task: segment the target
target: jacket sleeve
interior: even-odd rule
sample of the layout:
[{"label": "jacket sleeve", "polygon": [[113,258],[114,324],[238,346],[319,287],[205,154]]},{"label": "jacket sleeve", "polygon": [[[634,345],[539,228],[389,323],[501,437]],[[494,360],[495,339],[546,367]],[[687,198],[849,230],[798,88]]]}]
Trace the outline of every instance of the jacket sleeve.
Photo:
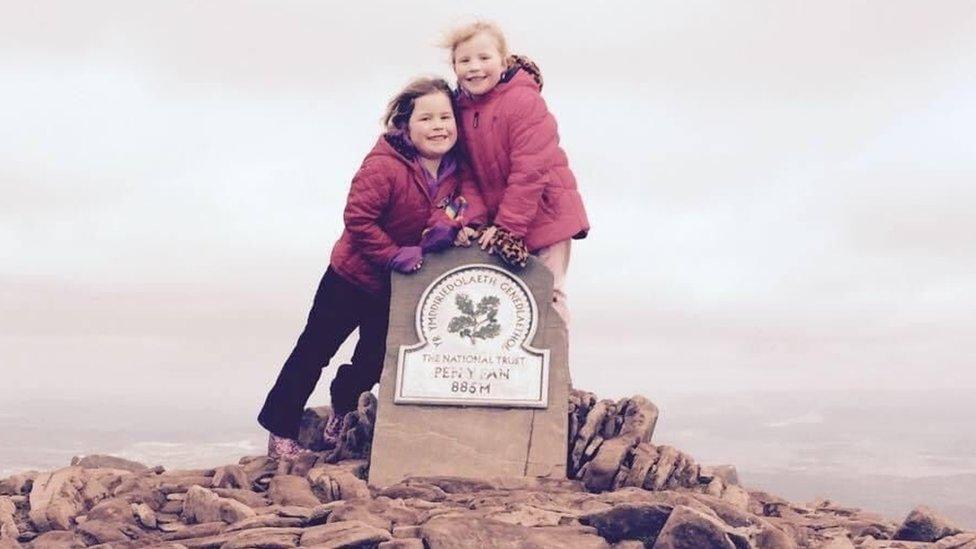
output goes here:
[{"label": "jacket sleeve", "polygon": [[379,223],[389,206],[391,199],[391,183],[384,170],[381,161],[367,160],[354,176],[344,212],[344,222],[358,251],[362,253],[369,261],[383,268],[387,267],[400,248],[382,228]]},{"label": "jacket sleeve", "polygon": [[459,195],[463,197],[467,204],[466,209],[463,215],[464,224],[468,226],[479,227],[487,223],[487,209],[479,188],[473,178],[473,171],[467,166],[460,172]]},{"label": "jacket sleeve", "polygon": [[558,136],[555,119],[549,112],[540,94],[536,91],[528,89],[520,89],[511,91],[512,108],[508,116],[511,168],[494,223],[518,237],[524,237],[529,226],[536,216],[548,178],[548,162],[559,154]]},{"label": "jacket sleeve", "polygon": [[[444,182],[438,193],[437,204],[445,205],[449,202],[453,202],[462,197],[466,203],[462,216],[464,225],[468,226],[479,227],[485,224],[487,220],[487,209],[478,186],[473,179],[473,175],[469,165],[465,163],[458,170],[449,180]],[[446,206],[442,207],[434,207],[427,223],[428,229],[438,222],[454,222],[445,210]]]}]

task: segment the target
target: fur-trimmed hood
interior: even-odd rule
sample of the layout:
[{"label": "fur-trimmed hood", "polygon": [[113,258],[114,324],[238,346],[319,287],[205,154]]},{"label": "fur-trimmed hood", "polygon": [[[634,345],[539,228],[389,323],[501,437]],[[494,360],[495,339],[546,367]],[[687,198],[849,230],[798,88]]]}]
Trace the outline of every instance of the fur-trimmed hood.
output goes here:
[{"label": "fur-trimmed hood", "polygon": [[508,64],[509,68],[504,72],[499,83],[506,83],[512,80],[512,79],[520,69],[531,76],[538,86],[540,92],[543,87],[543,78],[540,70],[537,64],[527,57],[513,54],[508,57]]}]

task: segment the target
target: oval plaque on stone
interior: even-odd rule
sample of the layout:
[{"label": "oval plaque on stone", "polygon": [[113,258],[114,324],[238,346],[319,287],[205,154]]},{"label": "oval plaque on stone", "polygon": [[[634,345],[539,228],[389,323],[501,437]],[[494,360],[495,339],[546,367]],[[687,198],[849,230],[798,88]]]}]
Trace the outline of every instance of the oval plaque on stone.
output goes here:
[{"label": "oval plaque on stone", "polygon": [[501,268],[486,264],[469,264],[445,272],[426,288],[417,306],[416,329],[420,342],[411,346],[401,346],[399,350],[395,403],[495,406],[545,408],[547,404],[549,351],[530,347],[538,322],[538,311],[535,299],[526,284],[515,275]]}]

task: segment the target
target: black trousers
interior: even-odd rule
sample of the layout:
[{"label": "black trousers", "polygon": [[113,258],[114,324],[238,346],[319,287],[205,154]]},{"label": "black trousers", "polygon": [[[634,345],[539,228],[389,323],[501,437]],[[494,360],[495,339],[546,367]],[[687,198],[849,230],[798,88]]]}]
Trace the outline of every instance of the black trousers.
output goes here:
[{"label": "black trousers", "polygon": [[371,389],[379,381],[384,361],[390,299],[388,291],[381,295],[371,294],[342,278],[330,266],[319,284],[306,325],[289,357],[286,361],[259,414],[258,421],[264,428],[279,436],[297,439],[300,419],[308,399],[320,378],[322,370],[329,362],[339,347],[358,326],[360,334],[351,362],[340,366],[330,387],[332,406],[336,413],[343,414],[354,409],[360,394]]}]

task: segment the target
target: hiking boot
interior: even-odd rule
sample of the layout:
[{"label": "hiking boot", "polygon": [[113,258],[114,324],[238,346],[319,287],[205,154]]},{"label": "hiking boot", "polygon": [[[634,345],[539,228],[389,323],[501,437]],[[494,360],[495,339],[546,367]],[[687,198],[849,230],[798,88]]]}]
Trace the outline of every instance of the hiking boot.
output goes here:
[{"label": "hiking boot", "polygon": [[304,448],[294,439],[279,436],[269,432],[268,457],[275,459],[279,459],[283,458],[290,459],[294,459],[312,453]]},{"label": "hiking boot", "polygon": [[338,446],[340,437],[341,437],[344,414],[336,414],[334,411],[330,416],[323,432],[323,440],[326,445],[333,448]]}]

